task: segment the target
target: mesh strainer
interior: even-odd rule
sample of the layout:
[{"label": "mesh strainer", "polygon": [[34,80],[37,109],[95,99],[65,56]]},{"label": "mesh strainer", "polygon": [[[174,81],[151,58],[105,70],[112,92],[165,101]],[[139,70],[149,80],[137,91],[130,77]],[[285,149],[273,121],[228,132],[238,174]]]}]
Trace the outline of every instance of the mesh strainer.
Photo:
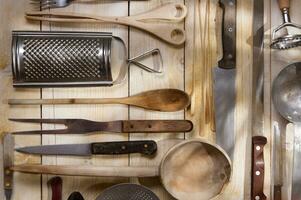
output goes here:
[{"label": "mesh strainer", "polygon": [[[139,67],[150,72],[160,73],[162,68],[162,58],[159,50],[155,49],[145,53],[132,59],[127,59],[126,47],[124,43],[120,38],[112,36],[111,33],[72,32],[25,32],[13,31],[12,52],[12,62],[14,86],[19,87],[48,87],[71,86],[111,86],[115,84],[119,84],[125,79],[127,71],[127,67],[129,63],[133,63]],[[152,57],[152,69],[137,61],[148,56]]]},{"label": "mesh strainer", "polygon": [[96,200],[160,200],[151,190],[143,186],[135,184],[123,183],[125,184],[119,184],[111,187],[107,189],[99,196],[98,196]]}]

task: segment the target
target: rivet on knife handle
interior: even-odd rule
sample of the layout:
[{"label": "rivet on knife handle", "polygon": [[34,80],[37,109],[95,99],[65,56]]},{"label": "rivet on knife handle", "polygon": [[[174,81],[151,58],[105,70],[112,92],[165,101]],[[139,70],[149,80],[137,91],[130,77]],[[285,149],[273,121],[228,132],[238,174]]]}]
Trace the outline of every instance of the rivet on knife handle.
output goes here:
[{"label": "rivet on knife handle", "polygon": [[14,139],[12,135],[10,134],[6,134],[3,139],[3,158],[4,176],[4,189],[6,200],[10,200],[12,195],[13,187],[13,171],[10,169],[13,165],[14,156],[13,158],[14,152]]},{"label": "rivet on knife handle", "polygon": [[131,120],[127,121],[123,121],[123,132],[135,133],[144,132],[150,133],[167,132],[188,132],[192,130],[193,129],[193,125],[191,121],[187,120],[142,120]]},{"label": "rivet on knife handle", "polygon": [[150,155],[154,154],[157,150],[157,146],[156,142],[152,141],[128,141],[126,142],[114,142],[96,143],[92,143],[92,154],[113,154],[111,155],[118,154],[122,154],[139,153],[143,154]]},{"label": "rivet on knife handle", "polygon": [[263,193],[264,181],[264,167],[265,169],[264,162],[264,147],[267,142],[266,138],[262,136],[254,136],[252,139],[252,184],[251,193],[252,200],[265,200],[266,198],[265,194]]}]

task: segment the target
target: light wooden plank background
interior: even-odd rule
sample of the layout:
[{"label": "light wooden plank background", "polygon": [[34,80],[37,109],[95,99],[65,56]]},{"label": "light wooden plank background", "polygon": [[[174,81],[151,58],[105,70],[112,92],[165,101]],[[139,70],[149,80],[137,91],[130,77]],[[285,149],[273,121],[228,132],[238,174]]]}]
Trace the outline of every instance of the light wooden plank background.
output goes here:
[{"label": "light wooden plank background", "polygon": [[[216,32],[216,28],[220,21],[218,16],[217,0],[176,0],[176,2],[184,2],[188,8],[188,16],[183,25],[187,32],[187,41],[184,48],[175,48],[158,40],[150,35],[135,29],[116,25],[91,24],[63,25],[45,23],[29,22],[24,19],[24,11],[32,9],[27,0],[20,1],[14,0],[7,1],[0,0],[0,69],[0,83],[1,101],[7,98],[57,98],[80,97],[119,97],[131,95],[145,90],[161,88],[176,88],[185,90],[192,95],[192,105],[186,112],[162,113],[124,106],[96,105],[82,105],[9,107],[5,104],[0,105],[0,132],[8,131],[55,128],[55,126],[44,126],[8,122],[9,117],[63,118],[67,117],[80,118],[103,121],[121,119],[179,119],[188,118],[194,122],[195,128],[191,133],[172,134],[168,133],[154,135],[148,134],[137,134],[133,135],[104,133],[85,136],[22,136],[16,136],[16,147],[43,144],[80,143],[98,141],[152,139],[159,141],[159,156],[152,160],[134,155],[128,156],[98,156],[90,159],[63,157],[41,157],[16,154],[15,164],[26,163],[63,164],[87,164],[113,166],[137,166],[158,165],[160,158],[168,148],[162,140],[169,138],[187,139],[194,137],[204,137],[212,141],[215,139],[212,104],[211,81],[211,68],[217,65],[220,54],[220,47]],[[134,56],[152,48],[160,48],[164,59],[165,74],[161,76],[150,74],[132,66],[129,71],[128,80],[121,86],[106,88],[24,89],[13,89],[11,85],[10,58],[10,50],[11,30],[42,30],[109,31],[122,38],[129,49],[128,53],[130,57]],[[235,117],[236,137],[236,143],[233,162],[233,174],[231,182],[224,192],[215,199],[238,200],[250,199],[251,123],[252,46],[248,40],[252,35],[252,6],[253,0],[238,0],[237,27],[237,104]],[[265,194],[271,199],[272,186],[271,159],[271,125],[273,121],[277,121],[284,126],[285,122],[279,117],[271,104],[270,95],[271,82],[280,70],[289,63],[300,59],[300,53],[296,50],[283,53],[272,51],[266,48],[265,55],[265,135],[268,139],[265,152],[266,165],[265,184]],[[92,200],[104,189],[111,185],[121,182],[138,182],[149,187],[159,195],[160,199],[165,200],[173,199],[160,185],[158,178],[142,179],[91,178],[63,177],[63,198],[67,199],[71,192],[78,190],[84,195],[85,199]],[[174,0],[153,0],[136,2],[100,0],[92,4],[75,3],[64,10],[103,15],[120,16],[140,13]],[[47,200],[48,196],[47,182],[52,176],[29,175],[16,173],[13,199]],[[270,32],[273,27],[281,23],[281,16],[275,0],[265,1],[265,15],[266,47],[270,40]],[[297,0],[292,0],[292,18],[296,23],[301,23],[301,14],[299,10],[301,3]],[[200,14],[200,21],[195,21],[196,12]],[[194,47],[199,47],[202,51],[194,51]],[[288,186],[284,185],[285,190],[289,191]],[[1,187],[1,199],[4,193]],[[198,4],[202,5],[198,11]]]}]

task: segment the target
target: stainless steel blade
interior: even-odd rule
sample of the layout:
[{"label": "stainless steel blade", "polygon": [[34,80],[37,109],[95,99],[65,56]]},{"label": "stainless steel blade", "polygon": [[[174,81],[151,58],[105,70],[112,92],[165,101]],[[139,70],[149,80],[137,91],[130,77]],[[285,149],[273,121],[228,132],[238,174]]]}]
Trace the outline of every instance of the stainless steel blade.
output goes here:
[{"label": "stainless steel blade", "polygon": [[65,145],[52,145],[36,146],[32,146],[20,148],[16,149],[16,151],[23,153],[31,154],[44,155],[66,155],[85,156],[91,156],[92,154],[91,148],[91,144],[67,144],[69,145],[63,144]]},{"label": "stainless steel blade", "polygon": [[233,159],[233,155],[235,143],[234,120],[234,115],[236,100],[236,90],[235,86],[236,68],[236,0],[220,0],[220,5],[223,10],[222,39],[223,54],[223,58],[219,61],[218,66],[213,69],[214,70],[213,74],[214,84],[213,88],[214,90],[215,119],[216,127],[216,138],[217,144],[221,146],[228,154],[231,159]]},{"label": "stainless steel blade", "polygon": [[214,84],[215,104],[216,126],[216,138],[217,144],[221,146],[228,154],[232,159],[234,148],[235,143],[234,126],[234,116],[236,97],[235,87],[235,83],[236,69],[223,69],[215,66],[214,71]]},{"label": "stainless steel blade", "polygon": [[274,199],[277,200],[277,199],[281,199],[281,189],[283,184],[282,181],[282,152],[281,137],[281,133],[280,128],[278,122],[273,122],[273,131],[274,135],[273,150],[273,164],[274,182]]},{"label": "stainless steel blade", "polygon": [[301,167],[301,123],[295,123],[294,126],[295,126],[294,139],[294,152],[293,156],[294,160],[293,163],[292,188],[292,195],[291,199],[294,200],[300,200],[301,198],[301,189],[300,191],[301,185],[301,175],[300,171]]},{"label": "stainless steel blade", "polygon": [[264,98],[263,91],[263,87],[264,79],[263,75],[264,69],[264,51],[263,53],[264,47],[264,22],[263,24],[264,16],[264,9],[263,11],[264,4],[263,0],[254,0],[253,17],[253,54],[252,87],[252,130],[254,136],[263,136],[264,117],[263,98]]}]

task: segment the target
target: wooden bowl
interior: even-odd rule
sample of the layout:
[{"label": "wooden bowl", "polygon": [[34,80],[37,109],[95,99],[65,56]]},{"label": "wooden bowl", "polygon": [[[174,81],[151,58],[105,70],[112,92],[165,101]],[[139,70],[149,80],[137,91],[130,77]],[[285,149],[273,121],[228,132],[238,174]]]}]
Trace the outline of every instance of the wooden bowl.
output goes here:
[{"label": "wooden bowl", "polygon": [[216,145],[200,139],[193,140],[188,140],[172,147],[162,159],[160,167],[160,175],[162,184],[171,195],[177,199],[184,200],[207,200],[219,195],[229,181],[231,176],[231,161],[223,149]]}]

